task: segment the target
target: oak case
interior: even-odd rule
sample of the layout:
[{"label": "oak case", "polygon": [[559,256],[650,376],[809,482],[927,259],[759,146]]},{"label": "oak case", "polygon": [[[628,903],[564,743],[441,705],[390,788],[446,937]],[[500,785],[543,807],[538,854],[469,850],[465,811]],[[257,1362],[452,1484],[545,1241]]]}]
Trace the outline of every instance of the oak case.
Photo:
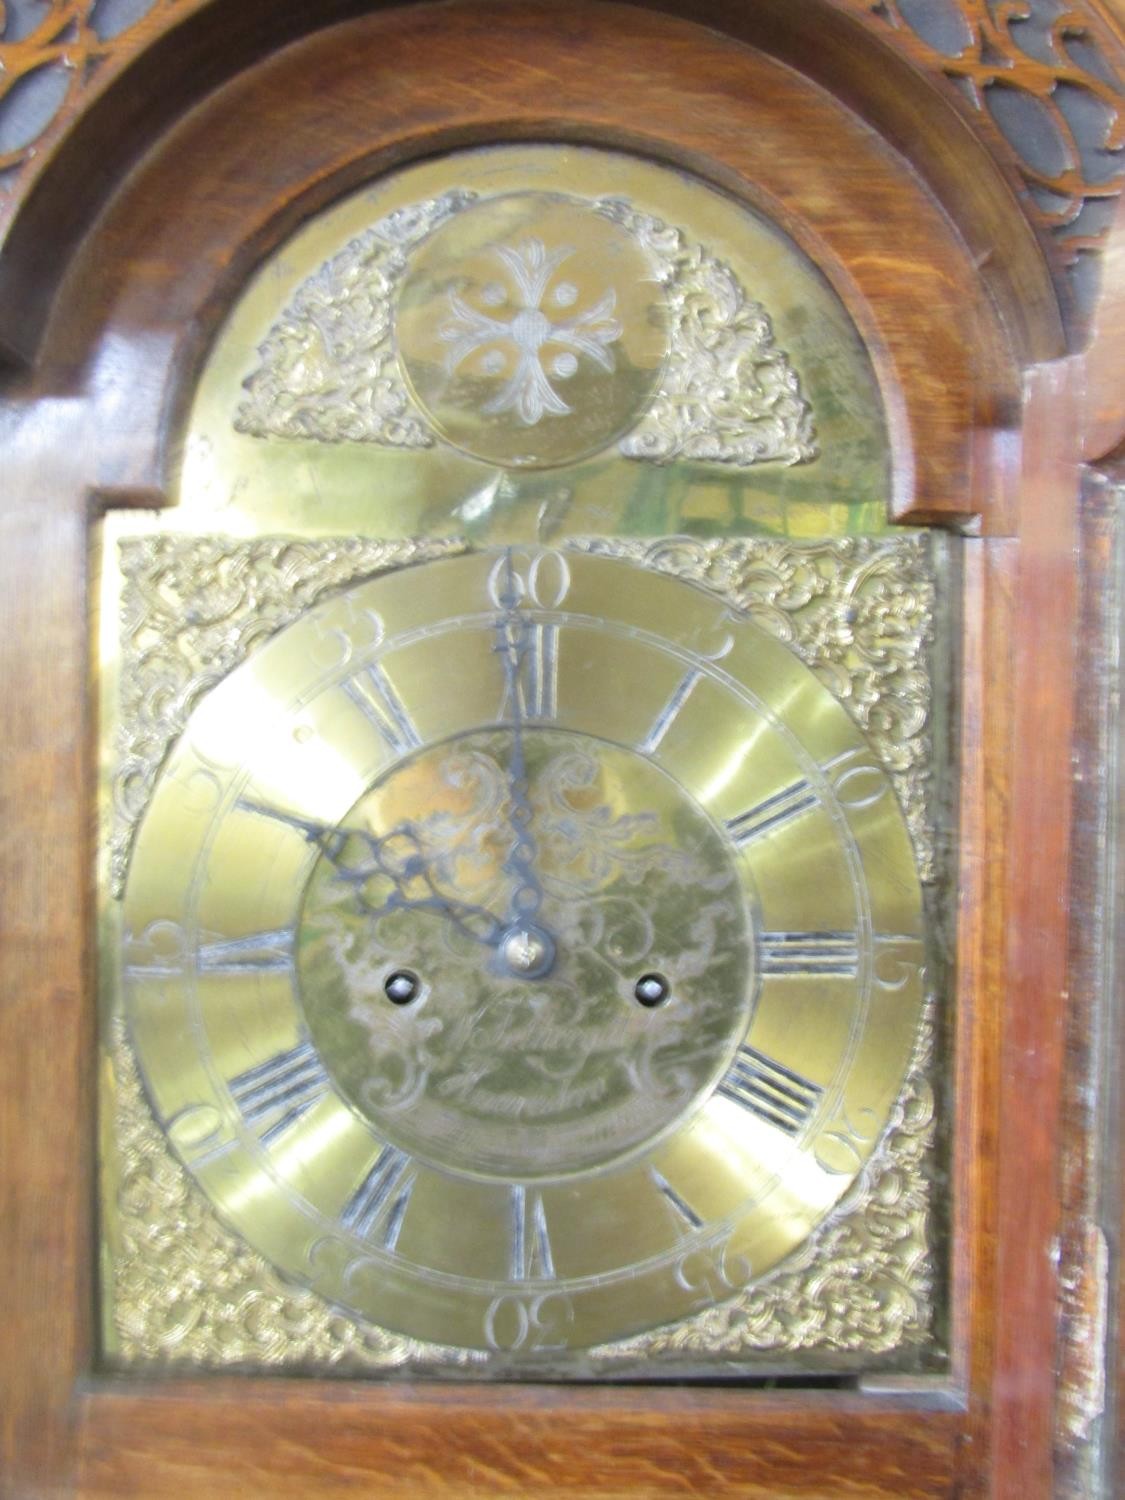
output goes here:
[{"label": "oak case", "polygon": [[[157,1494],[234,1489],[303,1496],[377,1484],[385,1494],[727,1494],[1046,1495],[1052,1491],[1058,1284],[1048,1251],[1059,1229],[1067,930],[1058,896],[1068,879],[1080,461],[1101,459],[1121,438],[1111,399],[1090,410],[1109,357],[1096,337],[1086,357],[1071,355],[1048,257],[1018,202],[1013,166],[986,129],[973,133],[907,50],[891,52],[875,23],[831,5],[696,10],[715,32],[654,10],[590,4],[567,11],[499,5],[416,6],[359,17],[282,48],[302,24],[287,12],[268,27],[256,7],[187,7],[177,58],[168,38],[78,118],[19,211],[0,262],[0,319],[27,368],[11,376],[6,445],[12,479],[5,615],[12,730],[4,1017],[6,1214],[3,1228],[11,1345],[30,1352],[6,1370],[6,1475],[13,1494]],[[83,593],[92,512],[161,502],[174,461],[169,451],[204,350],[253,264],[309,213],[393,164],[457,146],[501,139],[598,141],[675,163],[769,210],[827,274],[868,341],[892,423],[895,518],[967,527],[962,702],[951,1377],[921,1390],[385,1389],[224,1379],[144,1384],[99,1375],[93,1330],[93,991],[88,941],[90,755],[80,725],[87,690]],[[196,109],[177,118],[183,83],[166,95],[164,127],[137,160],[101,149],[191,56],[217,58]],[[46,277],[27,245],[48,232],[71,250],[63,277]],[[1110,327],[1121,288],[1108,279],[1099,322]],[[558,82],[545,104],[543,70]]]}]

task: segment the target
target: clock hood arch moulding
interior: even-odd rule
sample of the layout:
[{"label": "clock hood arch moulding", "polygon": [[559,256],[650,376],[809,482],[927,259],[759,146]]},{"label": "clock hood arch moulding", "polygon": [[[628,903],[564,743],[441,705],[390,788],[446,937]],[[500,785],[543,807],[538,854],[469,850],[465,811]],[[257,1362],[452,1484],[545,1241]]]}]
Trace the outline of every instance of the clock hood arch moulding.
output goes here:
[{"label": "clock hood arch moulding", "polygon": [[[1007,426],[1018,407],[1020,366],[1061,352],[1064,335],[1046,258],[1021,207],[1014,172],[966,125],[955,97],[903,56],[886,25],[824,0],[809,0],[825,41],[806,59],[844,98],[812,88],[779,61],[799,62],[793,8],[767,3],[735,12],[715,0],[713,20],[761,50],[649,8],[597,3],[572,10],[561,42],[555,8],[493,4],[418,5],[380,10],[312,34],[232,78],[153,141],[68,264],[64,248],[81,226],[88,174],[70,170],[96,140],[108,175],[116,157],[101,135],[127,86],[108,83],[74,119],[54,149],[51,194],[33,188],[43,154],[14,165],[29,183],[0,252],[0,340],[29,351],[50,297],[52,352],[92,383],[121,380],[130,387],[131,448],[90,478],[95,492],[159,500],[169,483],[167,431],[175,428],[208,344],[253,266],[312,213],[389,167],[440,149],[494,139],[607,139],[683,167],[706,163],[706,177],[775,217],[827,274],[870,348],[892,434],[894,516],[919,521],[991,511],[993,526],[1006,527],[1007,488],[988,477],[997,455],[971,431]],[[202,52],[213,60],[218,22],[232,13],[221,1],[192,9],[162,12],[161,38],[122,66],[137,89],[154,87],[174,39]],[[894,156],[849,109],[881,124],[892,143],[908,138],[903,99],[927,121],[911,154],[932,192],[913,179],[909,204]],[[191,239],[192,271],[163,282],[130,280],[126,269],[146,238],[165,262]],[[882,222],[886,250],[869,256],[843,204],[858,191]],[[542,91],[524,91],[524,66],[552,67],[568,80],[545,113]],[[407,98],[416,59],[424,54],[435,97],[421,109]],[[154,184],[175,182],[156,221],[140,205],[141,183]],[[326,137],[319,74],[330,68],[339,110]],[[653,110],[654,90],[678,97],[695,139],[682,140],[676,111]],[[604,67],[618,79],[612,107],[588,81]],[[843,179],[819,148],[826,139],[850,158],[851,175]],[[790,139],[785,110],[807,117],[808,142]],[[472,38],[458,49],[442,42],[451,17]],[[147,327],[147,339],[103,338],[109,327]],[[62,252],[49,266],[32,248],[49,235]],[[197,135],[203,119],[223,121],[221,143]],[[372,70],[384,67],[387,88],[371,90]],[[230,30],[228,55],[240,55],[237,28]],[[196,169],[199,151],[209,152],[208,174]],[[268,178],[247,166],[270,159]],[[278,152],[278,119],[283,122],[286,150]],[[743,72],[754,75],[752,108]],[[745,130],[730,124],[749,108]],[[853,77],[857,55],[871,65]]]},{"label": "clock hood arch moulding", "polygon": [[[1054,8],[1040,0],[993,12],[980,0],[941,0],[927,8],[894,0],[763,0],[749,8],[712,0],[691,7],[691,17],[783,58],[835,90],[891,140],[899,139],[984,256],[998,223],[1013,210],[1038,238],[1074,339],[1086,328],[1098,277],[1089,270],[1106,244],[1113,203],[1121,193],[1124,130],[1114,67],[1120,71],[1124,50],[1096,0]],[[63,264],[115,179],[187,109],[238,71],[303,35],[382,8],[368,0],[327,0],[316,7],[279,8],[260,0],[153,0],[134,9],[124,24],[96,0],[49,0],[41,15],[24,16],[22,6],[0,12],[0,230],[0,347],[19,360],[33,356]],[[1041,291],[1028,298],[1034,255],[1007,247],[1021,285],[1000,291],[1011,312],[1030,299],[1040,326],[1021,335],[1039,358],[1059,352],[1060,333]],[[908,90],[924,101],[927,129],[898,109]],[[48,269],[35,262],[46,233],[63,250]],[[80,166],[94,151],[100,171],[91,175]],[[659,10],[681,11],[675,0],[665,0]],[[991,200],[1008,199],[998,218]],[[931,149],[930,131],[947,138]]]}]

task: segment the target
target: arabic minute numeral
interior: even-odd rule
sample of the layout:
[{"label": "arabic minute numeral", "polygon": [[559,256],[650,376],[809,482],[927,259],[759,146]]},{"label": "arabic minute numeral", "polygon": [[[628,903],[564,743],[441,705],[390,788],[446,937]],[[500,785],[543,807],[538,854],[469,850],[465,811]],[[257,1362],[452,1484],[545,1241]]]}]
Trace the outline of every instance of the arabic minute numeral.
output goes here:
[{"label": "arabic minute numeral", "polygon": [[563,1350],[568,1344],[569,1328],[574,1319],[574,1304],[566,1294],[556,1291],[546,1291],[538,1294],[508,1293],[496,1297],[486,1310],[483,1327],[484,1337],[488,1348],[496,1352],[539,1351]]},{"label": "arabic minute numeral", "polygon": [[726,1300],[749,1284],[753,1277],[753,1269],[749,1260],[740,1252],[731,1249],[729,1232],[719,1242],[695,1247],[685,1252],[676,1263],[675,1278],[678,1285],[693,1298],[692,1306],[696,1311]]},{"label": "arabic minute numeral", "polygon": [[924,942],[919,936],[896,934],[881,934],[874,937],[873,983],[881,990],[893,992],[906,988],[912,978],[921,978],[924,973]]},{"label": "arabic minute numeral", "polygon": [[514,608],[525,603],[537,608],[550,610],[559,608],[569,593],[571,578],[568,561],[562,553],[551,549],[524,550],[510,548],[497,558],[489,574],[487,589],[489,600],[498,609]]},{"label": "arabic minute numeral", "polygon": [[822,764],[819,768],[828,781],[837,801],[845,808],[860,810],[876,804],[889,790],[890,784],[885,773],[864,748],[858,747],[840,753]]},{"label": "arabic minute numeral", "polygon": [[798,1135],[814,1115],[824,1092],[819,1085],[744,1044],[717,1089],[720,1094],[754,1114],[763,1121],[792,1136]]},{"label": "arabic minute numeral", "polygon": [[330,1090],[329,1080],[312,1042],[306,1041],[281,1052],[231,1079],[228,1088],[246,1123],[253,1128],[264,1145],[268,1145],[323,1099]]}]

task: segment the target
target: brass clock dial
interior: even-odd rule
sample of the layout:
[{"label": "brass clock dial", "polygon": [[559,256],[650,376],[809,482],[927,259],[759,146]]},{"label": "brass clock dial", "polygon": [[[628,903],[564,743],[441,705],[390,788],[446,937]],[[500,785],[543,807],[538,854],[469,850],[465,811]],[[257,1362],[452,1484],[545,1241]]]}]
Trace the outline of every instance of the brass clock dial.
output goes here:
[{"label": "brass clock dial", "polygon": [[910,1059],[923,1003],[923,916],[911,845],[892,785],[847,713],[787,648],[696,586],[591,552],[523,548],[467,554],[378,577],[337,594],[267,642],[202,701],[167,761],[138,834],[124,898],[124,984],[130,1029],[154,1109],[173,1146],[228,1223],[286,1274],[374,1324],[438,1344],[533,1359],[601,1345],[680,1320],[769,1274],[815,1230],[863,1168],[887,1123]]}]

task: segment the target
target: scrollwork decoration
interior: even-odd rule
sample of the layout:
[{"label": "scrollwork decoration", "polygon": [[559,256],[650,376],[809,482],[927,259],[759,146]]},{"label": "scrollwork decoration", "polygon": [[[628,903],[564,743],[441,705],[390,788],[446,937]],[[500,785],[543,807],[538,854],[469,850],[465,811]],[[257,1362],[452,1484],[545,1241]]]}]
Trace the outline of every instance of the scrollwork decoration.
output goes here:
[{"label": "scrollwork decoration", "polygon": [[761,304],[750,300],[731,267],[658,218],[639,213],[625,200],[604,199],[597,203],[595,211],[627,228],[652,259],[667,293],[672,324],[669,357],[658,393],[636,427],[618,445],[626,457],[663,463],[683,459],[743,467],[768,461],[795,464],[818,457],[812,414],[802,395],[798,375],[774,340],[770,318]]},{"label": "scrollwork decoration", "polygon": [[928,1230],[931,1191],[928,1168],[935,1137],[932,1071],[935,1031],[931,1005],[920,1028],[911,1067],[893,1117],[881,1143],[843,1202],[797,1253],[772,1274],[679,1324],[593,1351],[594,1357],[625,1364],[660,1356],[708,1355],[732,1359],[750,1352],[791,1353],[815,1348],[875,1356],[926,1342],[931,1329],[934,1277]]},{"label": "scrollwork decoration", "polygon": [[[224,1226],[174,1156],[147,1106],[124,1029],[112,1023],[109,1050],[116,1213],[114,1218],[113,1311],[119,1362],[378,1369],[468,1366],[476,1356],[418,1345],[352,1319],[310,1292],[292,1287]],[[731,600],[800,654],[852,712],[898,783],[923,862],[932,857],[927,826],[929,681],[928,658],[934,587],[926,537],[898,536],[803,543],[762,537],[729,541],[580,539],[570,545],[626,558],[697,581]],[[926,1342],[932,1319],[934,1272],[929,1228],[934,1121],[932,1087],[934,1024],[929,1012],[891,1125],[848,1197],[805,1246],[771,1275],[677,1326],[590,1352],[592,1365],[620,1367],[656,1356],[786,1354],[812,1350],[877,1355]],[[125,673],[118,841],[140,814],[168,744],[202,694],[256,644],[331,590],[384,568],[464,550],[465,543],[146,537],[123,544]]]},{"label": "scrollwork decoration", "polygon": [[922,880],[934,880],[935,856],[928,807],[931,772],[931,688],[927,662],[935,600],[929,538],[919,534],[885,538],[851,537],[806,543],[767,538],[699,540],[687,537],[653,540],[590,538],[571,543],[583,550],[627,558],[702,584],[725,596],[761,626],[796,651],[853,717],[892,777],[913,839]]},{"label": "scrollwork decoration", "polygon": [[304,281],[258,351],[262,361],[245,383],[247,395],[235,418],[235,429],[259,437],[305,438],[326,442],[363,441],[394,447],[423,448],[434,445],[434,436],[409,394],[394,351],[392,332],[393,296],[407,268],[409,251],[434,229],[475,200],[476,194],[460,189],[388,214],[352,241]]},{"label": "scrollwork decoration", "polygon": [[[790,359],[775,342],[770,318],[762,305],[750,299],[733,269],[671,224],[636,211],[626,199],[570,200],[574,241],[581,243],[583,217],[592,213],[619,226],[640,248],[667,300],[670,323],[667,359],[658,388],[617,446],[630,459],[664,464],[679,459],[743,467],[769,462],[798,464],[818,457],[812,414]],[[329,442],[362,441],[388,446],[430,447],[436,440],[424,406],[411,394],[394,348],[395,299],[411,277],[410,253],[433,231],[481,200],[470,190],[456,190],[387,215],[320,267],[300,286],[260,347],[260,363],[244,384],[248,393],[234,420],[236,430],[258,438],[283,437]],[[449,375],[479,349],[515,352],[515,374],[483,408],[485,415],[514,410],[528,427],[572,414],[543,363],[544,346],[562,350],[553,365],[569,377],[583,359],[611,371],[622,330],[612,289],[576,316],[550,319],[542,306],[551,273],[575,255],[574,246],[550,247],[534,237],[518,244],[492,246],[493,255],[517,291],[515,315],[507,322],[452,294],[440,336],[449,346]]]},{"label": "scrollwork decoration", "polygon": [[116,1238],[114,1272],[115,1362],[133,1366],[145,1363],[257,1367],[284,1365],[386,1372],[405,1366],[439,1363],[445,1368],[473,1361],[467,1351],[427,1345],[357,1321],[316,1294],[283,1280],[265,1259],[222,1225],[205,1195],[173,1155],[147,1104],[122,1022],[113,1025],[110,1052],[115,1106]]},{"label": "scrollwork decoration", "polygon": [[120,727],[113,785],[113,826],[109,837],[110,887],[118,895],[123,887],[135,827],[146,806],[165,754],[199,700],[254,648],[325,595],[346,584],[385,570],[465,550],[461,541],[371,541],[354,538],[323,543],[289,538],[260,538],[248,543],[224,538],[161,536],[126,539],[121,546],[122,594]]}]

